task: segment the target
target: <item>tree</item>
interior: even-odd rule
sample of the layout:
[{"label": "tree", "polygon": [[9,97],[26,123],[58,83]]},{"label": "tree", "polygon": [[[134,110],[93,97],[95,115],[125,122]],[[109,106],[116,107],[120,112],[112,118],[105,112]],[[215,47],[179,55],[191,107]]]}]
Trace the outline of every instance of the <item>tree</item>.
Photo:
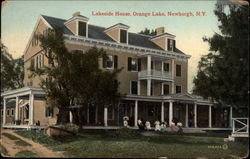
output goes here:
[{"label": "tree", "polygon": [[152,29],[150,33],[150,29],[146,28],[145,29],[139,32],[139,34],[149,35],[152,36],[156,35],[156,31]]},{"label": "tree", "polygon": [[14,59],[8,51],[6,46],[5,45],[1,43],[1,92],[5,90],[14,89],[23,87],[23,80],[24,76],[23,67],[23,56],[19,58],[15,59]]},{"label": "tree", "polygon": [[[248,107],[249,93],[249,61],[248,38],[249,34],[248,17],[248,5],[240,5],[242,6],[231,5],[225,6],[217,4],[214,12],[218,19],[220,23],[218,27],[221,33],[216,33],[210,38],[205,37],[202,39],[210,45],[210,53],[202,57],[199,63],[197,76],[195,77],[193,81],[195,85],[193,91],[196,95],[197,94],[201,95],[206,98],[210,97],[220,103],[230,105],[237,107]],[[228,7],[229,13],[226,12],[225,7]]]},{"label": "tree", "polygon": [[83,117],[82,109],[86,108],[89,105],[105,106],[116,102],[119,97],[118,88],[118,83],[116,79],[117,75],[120,71],[120,68],[113,71],[105,71],[100,69],[98,60],[101,57],[107,58],[106,53],[103,49],[92,48],[84,53],[75,52],[75,51],[69,52],[65,46],[61,28],[56,28],[49,31],[47,35],[39,35],[38,37],[41,43],[40,45],[44,54],[49,59],[50,66],[45,67],[40,69],[36,68],[29,68],[32,72],[32,76],[41,76],[45,75],[47,79],[41,78],[41,86],[46,93],[46,96],[50,104],[59,108],[59,111],[57,123],[67,123],[68,121],[69,107],[75,104],[79,105],[78,112],[75,117],[79,118],[79,126],[82,127]]},{"label": "tree", "polygon": [[32,73],[30,77],[38,76],[42,77],[46,76],[46,78],[41,78],[41,84],[40,82],[41,88],[45,91],[47,100],[49,104],[53,107],[58,107],[59,111],[57,118],[57,124],[63,124],[68,122],[68,108],[70,104],[70,89],[69,85],[71,81],[68,77],[70,77],[69,62],[70,52],[66,48],[64,43],[63,34],[63,30],[60,28],[56,28],[48,31],[47,34],[36,35],[36,38],[38,38],[40,42],[41,52],[47,58],[49,62],[49,66],[44,66],[46,67],[40,68],[30,67],[29,69]]}]

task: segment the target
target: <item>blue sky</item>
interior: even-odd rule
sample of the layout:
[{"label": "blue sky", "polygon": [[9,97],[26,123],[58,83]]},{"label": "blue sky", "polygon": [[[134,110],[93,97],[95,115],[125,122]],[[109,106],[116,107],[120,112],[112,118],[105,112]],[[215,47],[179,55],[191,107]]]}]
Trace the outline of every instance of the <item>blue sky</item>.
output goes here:
[{"label": "blue sky", "polygon": [[[202,41],[202,36],[212,36],[214,32],[218,32],[218,22],[213,12],[216,1],[118,1],[40,1],[9,1],[2,9],[2,21],[1,25],[2,35],[2,41],[7,47],[14,58],[21,56],[28,42],[28,40],[33,30],[39,15],[46,15],[66,19],[71,18],[72,14],[77,11],[80,11],[82,15],[87,16],[90,24],[98,25],[108,27],[120,22],[130,26],[129,32],[138,32],[146,27],[152,29],[159,27],[164,26],[166,32],[176,35],[176,46],[185,53],[192,56],[189,61],[188,84],[189,90],[191,90],[193,85],[192,80],[197,71],[197,65],[201,55],[208,54],[208,45]],[[195,14],[198,11],[202,11],[206,12],[206,16],[194,16],[190,17],[180,16],[153,16],[147,17],[131,16],[127,17],[121,16],[92,16],[92,11],[97,12],[105,12],[109,11],[114,12],[118,11],[123,12],[191,12]]]}]

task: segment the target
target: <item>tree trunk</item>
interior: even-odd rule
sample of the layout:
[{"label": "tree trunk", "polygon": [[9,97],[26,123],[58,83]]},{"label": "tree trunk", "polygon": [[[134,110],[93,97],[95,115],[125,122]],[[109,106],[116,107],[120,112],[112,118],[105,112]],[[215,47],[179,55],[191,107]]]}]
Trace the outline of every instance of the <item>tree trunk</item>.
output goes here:
[{"label": "tree trunk", "polygon": [[65,124],[69,122],[69,112],[65,107],[61,106],[62,107],[58,107],[59,111],[57,118],[57,124]]}]

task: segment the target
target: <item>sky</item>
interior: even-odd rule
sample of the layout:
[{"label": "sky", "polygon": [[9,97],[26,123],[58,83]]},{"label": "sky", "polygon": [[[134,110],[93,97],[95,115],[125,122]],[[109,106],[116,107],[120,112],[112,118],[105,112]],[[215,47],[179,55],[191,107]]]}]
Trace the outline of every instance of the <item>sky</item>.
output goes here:
[{"label": "sky", "polygon": [[[201,56],[207,54],[209,51],[209,45],[201,40],[203,36],[211,37],[216,32],[218,32],[218,22],[214,12],[216,1],[200,1],[196,0],[190,1],[114,1],[34,1],[26,1],[18,0],[7,2],[1,10],[1,39],[3,43],[8,49],[14,58],[20,57],[23,53],[36,23],[40,15],[46,15],[66,19],[71,18],[73,13],[80,11],[82,15],[88,17],[90,24],[108,27],[118,23],[122,23],[130,26],[129,32],[134,32],[136,33],[146,28],[154,29],[161,26],[165,27],[165,32],[176,35],[176,47],[191,56],[188,66],[188,89],[190,94],[193,87],[193,79],[197,72],[198,60],[199,62]],[[204,12],[205,16],[151,16],[146,17],[142,16],[93,16],[91,12],[118,12],[128,12],[132,14],[134,12],[148,12],[153,13],[162,12],[166,14],[169,12],[176,13],[176,12],[187,13],[191,12],[196,15],[196,12]]]}]

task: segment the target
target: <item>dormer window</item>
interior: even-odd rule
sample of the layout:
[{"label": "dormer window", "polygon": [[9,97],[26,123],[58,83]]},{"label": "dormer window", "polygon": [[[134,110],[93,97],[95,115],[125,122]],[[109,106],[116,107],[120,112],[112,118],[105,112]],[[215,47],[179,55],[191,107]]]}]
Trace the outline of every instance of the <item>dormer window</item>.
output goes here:
[{"label": "dormer window", "polygon": [[88,38],[88,24],[89,18],[86,17],[80,14],[80,12],[77,12],[72,15],[73,17],[68,20],[65,22],[64,23],[64,24],[74,35],[79,36],[85,37]]},{"label": "dormer window", "polygon": [[175,40],[169,39],[168,40],[168,45],[167,43],[168,47],[168,51],[174,51],[175,45]]},{"label": "dormer window", "polygon": [[117,23],[119,24],[116,24],[104,30],[105,33],[111,38],[115,41],[119,43],[123,43],[128,44],[128,32],[129,26],[126,25],[121,23]]},{"label": "dormer window", "polygon": [[86,37],[87,32],[86,27],[87,29],[87,23],[85,22],[79,21],[78,26],[78,35],[81,36],[85,36]]},{"label": "dormer window", "polygon": [[120,43],[127,43],[127,31],[125,30],[120,30]]}]

